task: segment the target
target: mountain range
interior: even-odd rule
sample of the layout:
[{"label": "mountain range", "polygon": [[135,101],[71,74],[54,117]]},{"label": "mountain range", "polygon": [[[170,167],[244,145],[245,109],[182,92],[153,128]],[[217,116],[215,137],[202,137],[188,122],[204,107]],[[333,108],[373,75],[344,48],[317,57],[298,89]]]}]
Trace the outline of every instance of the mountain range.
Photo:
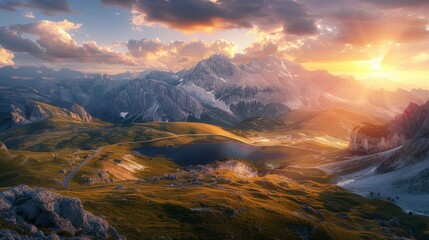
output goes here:
[{"label": "mountain range", "polygon": [[66,69],[54,70],[46,68],[26,67],[4,67],[0,69],[0,113],[1,129],[16,125],[14,117],[28,111],[28,101],[39,102],[70,110],[74,103],[84,107],[89,114],[104,121],[129,123],[155,121],[194,121],[211,123],[223,126],[232,126],[248,118],[260,117],[277,118],[292,110],[305,109],[328,109],[334,107],[343,107],[355,109],[387,118],[399,113],[409,102],[424,103],[429,97],[423,90],[408,91],[400,89],[394,91],[369,89],[353,78],[336,76],[324,71],[309,71],[298,64],[272,56],[262,59],[255,59],[246,64],[238,65],[226,56],[216,54],[201,61],[192,68],[178,72],[150,71],[135,73],[128,72],[116,75],[87,74]]}]

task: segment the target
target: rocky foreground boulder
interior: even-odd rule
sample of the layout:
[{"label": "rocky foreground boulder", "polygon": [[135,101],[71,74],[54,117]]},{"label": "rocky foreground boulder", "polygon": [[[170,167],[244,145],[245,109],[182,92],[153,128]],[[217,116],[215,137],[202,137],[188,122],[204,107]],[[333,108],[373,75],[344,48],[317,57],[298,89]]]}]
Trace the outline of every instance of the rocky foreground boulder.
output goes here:
[{"label": "rocky foreground boulder", "polygon": [[[110,226],[106,220],[84,210],[80,199],[67,197],[42,189],[32,189],[25,185],[19,185],[8,190],[0,192],[0,221],[5,221],[12,229],[0,229],[0,239],[85,239],[126,239],[118,234],[114,228]],[[45,234],[47,228],[51,234],[47,237]]]}]

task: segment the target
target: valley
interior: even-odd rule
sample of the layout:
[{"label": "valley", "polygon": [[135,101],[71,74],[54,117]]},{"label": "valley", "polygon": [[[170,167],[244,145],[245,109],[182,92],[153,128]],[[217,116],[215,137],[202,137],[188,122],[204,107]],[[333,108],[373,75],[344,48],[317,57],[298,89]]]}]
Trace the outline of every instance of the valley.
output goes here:
[{"label": "valley", "polygon": [[0,0],[0,240],[429,240],[429,0],[90,0]]},{"label": "valley", "polygon": [[[224,56],[216,55],[202,61],[190,70],[177,73],[153,71],[141,75],[141,79],[115,80],[117,76],[80,76],[73,81],[34,79],[31,86],[20,80],[0,79],[1,88],[0,139],[3,145],[0,154],[0,186],[2,191],[21,184],[37,189],[49,189],[50,194],[79,198],[78,207],[105,220],[103,231],[97,232],[85,225],[67,225],[67,214],[54,209],[53,213],[65,218],[46,224],[55,232],[46,232],[38,221],[31,220],[33,215],[25,215],[31,228],[20,230],[21,223],[3,226],[16,234],[57,234],[64,239],[81,231],[86,235],[99,234],[117,239],[376,239],[428,239],[429,228],[428,208],[425,204],[427,197],[427,131],[429,113],[422,94],[415,95],[411,92],[380,92],[368,89],[351,79],[345,79],[322,72],[311,72],[276,57],[253,61],[247,65],[237,65]],[[278,72],[279,85],[264,82]],[[358,89],[359,95],[341,92],[349,88]],[[336,81],[340,88],[331,88],[324,84]],[[310,84],[310,79],[318,76],[318,84]],[[27,189],[27,196],[38,194]],[[406,101],[418,102],[405,106]]]},{"label": "valley", "polygon": [[[212,232],[212,238],[250,238],[273,239],[279,236],[295,239],[309,238],[320,239],[353,239],[360,238],[383,239],[395,236],[413,236],[419,239],[426,239],[425,227],[429,222],[425,217],[411,216],[389,200],[366,198],[349,192],[336,185],[336,174],[320,166],[342,164],[348,161],[337,161],[347,154],[348,144],[346,135],[352,132],[353,122],[348,122],[343,118],[337,118],[345,127],[331,131],[332,118],[324,116],[329,112],[291,112],[276,131],[259,129],[252,123],[252,129],[243,130],[242,127],[226,129],[211,125],[198,123],[166,123],[156,122],[118,126],[102,122],[90,123],[79,123],[79,128],[63,120],[48,119],[4,131],[0,135],[7,147],[10,158],[1,160],[2,168],[1,182],[4,188],[24,183],[30,186],[50,188],[61,194],[80,198],[85,209],[102,216],[120,233],[131,239],[146,237],[181,239],[207,238],[207,232]],[[221,150],[223,156],[205,156],[213,153],[200,147],[189,152],[197,155],[184,155],[178,163],[174,158],[182,155],[175,152],[169,155],[168,150],[208,143],[221,143],[213,148],[229,146],[232,152]],[[236,156],[237,147],[228,143],[251,145]],[[258,152],[258,159],[247,158],[244,154]],[[345,117],[350,114],[337,110],[331,110]],[[265,161],[258,151],[269,154]],[[349,121],[359,122],[363,119],[352,117]],[[24,127],[31,127],[39,131],[25,131]],[[378,119],[366,119],[377,123],[384,122]],[[217,159],[205,162],[206,158]],[[152,149],[146,154],[145,148]]]}]

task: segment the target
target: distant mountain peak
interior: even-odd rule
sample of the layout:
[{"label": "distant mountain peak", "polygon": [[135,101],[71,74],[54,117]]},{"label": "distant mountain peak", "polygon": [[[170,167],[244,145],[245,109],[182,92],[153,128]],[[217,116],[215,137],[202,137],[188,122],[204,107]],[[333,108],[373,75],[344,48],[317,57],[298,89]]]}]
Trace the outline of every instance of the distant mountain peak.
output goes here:
[{"label": "distant mountain peak", "polygon": [[195,68],[197,70],[207,71],[220,76],[233,76],[233,75],[238,69],[238,67],[231,59],[224,55],[220,54],[216,54],[198,63]]},{"label": "distant mountain peak", "polygon": [[413,102],[410,102],[409,106],[405,109],[404,114],[411,114],[419,110],[420,108],[421,107],[417,104]]}]

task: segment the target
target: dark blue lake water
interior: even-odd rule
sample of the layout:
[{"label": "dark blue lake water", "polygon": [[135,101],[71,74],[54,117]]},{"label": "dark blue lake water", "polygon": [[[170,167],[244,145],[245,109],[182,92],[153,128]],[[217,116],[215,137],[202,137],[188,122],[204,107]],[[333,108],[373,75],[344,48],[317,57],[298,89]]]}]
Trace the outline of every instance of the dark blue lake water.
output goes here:
[{"label": "dark blue lake water", "polygon": [[173,159],[178,165],[186,165],[205,164],[225,158],[233,157],[242,159],[255,161],[262,160],[274,160],[283,158],[286,154],[278,153],[266,152],[257,147],[238,142],[228,141],[222,141],[220,142],[205,142],[182,145],[170,147],[154,147],[150,146],[136,149],[133,149],[143,155],[153,157],[158,156],[162,156]]}]

